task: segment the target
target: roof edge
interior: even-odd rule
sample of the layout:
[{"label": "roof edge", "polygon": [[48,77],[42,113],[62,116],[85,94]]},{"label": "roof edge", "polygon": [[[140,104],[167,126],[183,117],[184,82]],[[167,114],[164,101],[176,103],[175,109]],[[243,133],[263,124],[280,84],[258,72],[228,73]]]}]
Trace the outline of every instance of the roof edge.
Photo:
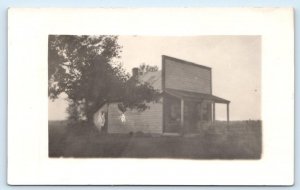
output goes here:
[{"label": "roof edge", "polygon": [[[230,101],[223,98],[221,98],[211,94],[208,94],[196,92],[184,91],[185,90],[170,89],[166,88],[164,92],[172,96],[174,96],[178,98],[188,99],[192,100],[193,99],[204,99],[211,100],[217,103],[221,103],[228,104],[230,103]],[[193,94],[194,97],[193,97],[190,95],[183,95],[184,93]],[[195,96],[207,96],[205,97],[197,97]]]},{"label": "roof edge", "polygon": [[168,56],[166,55],[162,55],[163,60],[164,59],[168,59],[178,62],[185,64],[191,65],[206,69],[211,71],[212,69],[212,68],[207,66],[196,64],[198,63],[191,62],[184,60],[173,57]]}]

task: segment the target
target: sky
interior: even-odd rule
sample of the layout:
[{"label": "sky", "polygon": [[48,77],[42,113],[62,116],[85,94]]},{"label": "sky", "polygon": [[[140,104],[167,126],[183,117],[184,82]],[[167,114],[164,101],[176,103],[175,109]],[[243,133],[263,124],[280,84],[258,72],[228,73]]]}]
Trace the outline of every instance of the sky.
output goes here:
[{"label": "sky", "polygon": [[[261,119],[261,36],[167,36],[119,36],[118,43],[123,47],[120,60],[127,71],[131,72],[132,67],[136,67],[143,63],[150,65],[157,65],[161,70],[162,55],[165,55],[181,59],[201,65],[207,66],[212,68],[212,84],[213,94],[217,96],[231,101],[230,106],[230,120],[238,120]],[[66,118],[65,110],[67,106],[65,99],[67,96],[63,95],[59,99],[54,102],[49,100],[49,120],[61,120]],[[226,120],[226,105],[220,104],[216,104],[216,120]]]}]

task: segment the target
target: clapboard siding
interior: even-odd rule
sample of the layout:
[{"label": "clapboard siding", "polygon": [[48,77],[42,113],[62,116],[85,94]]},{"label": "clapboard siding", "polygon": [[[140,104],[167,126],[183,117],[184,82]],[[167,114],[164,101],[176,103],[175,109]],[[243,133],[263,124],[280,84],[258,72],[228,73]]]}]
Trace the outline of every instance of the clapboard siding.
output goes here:
[{"label": "clapboard siding", "polygon": [[162,103],[149,103],[150,109],[148,109],[142,112],[138,112],[137,110],[128,110],[124,113],[126,118],[126,122],[122,123],[120,118],[121,114],[121,113],[118,108],[118,104],[116,103],[110,103],[108,109],[108,132],[111,133],[128,133],[133,132],[156,133],[162,133]]},{"label": "clapboard siding", "polygon": [[195,92],[210,94],[211,92],[211,69],[202,67],[196,65],[190,64],[186,64],[182,62],[172,59],[165,58],[164,61],[164,66],[165,88],[169,88],[174,89]]}]

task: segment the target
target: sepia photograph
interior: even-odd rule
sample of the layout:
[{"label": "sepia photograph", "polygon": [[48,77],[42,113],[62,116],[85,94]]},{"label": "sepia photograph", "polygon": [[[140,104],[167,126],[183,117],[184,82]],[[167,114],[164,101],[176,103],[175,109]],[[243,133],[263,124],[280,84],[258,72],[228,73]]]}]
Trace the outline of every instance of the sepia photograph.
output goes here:
[{"label": "sepia photograph", "polygon": [[169,8],[9,8],[8,13],[8,72],[7,183],[11,185],[293,185],[294,178],[294,10],[290,8]]},{"label": "sepia photograph", "polygon": [[64,157],[85,158],[159,158],[182,159],[260,159],[262,154],[262,131],[263,123],[261,119],[261,36],[149,36],[79,35],[48,35],[48,42],[48,145],[50,158]]}]

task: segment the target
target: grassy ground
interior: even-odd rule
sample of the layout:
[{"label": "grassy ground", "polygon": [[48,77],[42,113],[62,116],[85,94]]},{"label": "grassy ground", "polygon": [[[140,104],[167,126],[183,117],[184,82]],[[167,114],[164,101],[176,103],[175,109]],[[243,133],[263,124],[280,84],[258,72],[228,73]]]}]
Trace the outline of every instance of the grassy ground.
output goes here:
[{"label": "grassy ground", "polygon": [[125,158],[176,158],[199,159],[259,159],[261,156],[262,148],[261,121],[249,121],[231,122],[229,126],[222,122],[216,122],[212,127],[201,134],[194,136],[153,136],[146,134],[135,134],[131,135],[127,134],[123,135],[102,134],[94,130],[87,130],[83,127],[67,127],[64,121],[57,121],[53,122],[49,122],[49,157],[78,157],[85,158],[96,157]]}]

